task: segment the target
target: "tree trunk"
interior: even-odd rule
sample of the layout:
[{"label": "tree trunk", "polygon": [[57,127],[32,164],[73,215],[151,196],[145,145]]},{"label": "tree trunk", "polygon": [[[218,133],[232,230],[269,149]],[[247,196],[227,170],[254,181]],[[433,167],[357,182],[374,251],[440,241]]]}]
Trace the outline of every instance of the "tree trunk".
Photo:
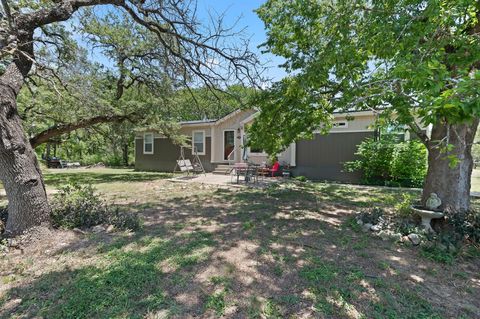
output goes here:
[{"label": "tree trunk", "polygon": [[8,201],[8,219],[6,229],[7,235],[12,236],[18,235],[30,228],[48,221],[50,212],[44,183],[36,157],[23,129],[20,117],[17,111],[16,96],[23,83],[23,76],[16,64],[11,64],[0,79],[0,179],[4,185]]},{"label": "tree trunk", "polygon": [[123,146],[123,157],[124,165],[127,166],[129,165],[129,154],[128,152],[129,148],[128,143],[125,143]]},{"label": "tree trunk", "polygon": [[[431,193],[436,193],[442,201],[441,209],[446,209],[457,212],[464,212],[470,209],[470,199],[471,177],[473,166],[473,161],[471,150],[479,122],[478,118],[471,123],[459,124],[453,124],[439,123],[433,126],[431,139],[427,144],[428,153],[428,170],[425,184],[422,196],[422,204],[425,205],[427,199]],[[447,152],[444,150],[446,142],[454,148]],[[451,159],[457,159],[458,163],[455,166]],[[444,143],[439,144],[440,140]]]}]

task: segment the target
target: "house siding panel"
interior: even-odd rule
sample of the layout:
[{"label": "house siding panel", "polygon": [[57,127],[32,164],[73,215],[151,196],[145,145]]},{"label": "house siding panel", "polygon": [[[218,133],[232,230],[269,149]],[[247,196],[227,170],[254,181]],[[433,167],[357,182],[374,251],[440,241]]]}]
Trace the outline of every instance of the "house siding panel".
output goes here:
[{"label": "house siding panel", "polygon": [[[172,143],[171,140],[164,138],[155,138],[154,143],[154,154],[149,155],[147,154],[143,154],[143,138],[136,138],[136,153],[135,170],[150,171],[173,172],[176,162],[180,155],[180,147]],[[206,137],[206,155],[199,155],[199,157],[206,172],[213,171],[213,167],[210,161],[211,137]],[[185,148],[184,151],[185,159],[193,160],[190,149]]]},{"label": "house siding panel", "polygon": [[359,182],[361,177],[361,173],[352,173],[344,172],[343,163],[349,161],[356,160],[355,153],[359,144],[367,137],[373,137],[373,132],[347,132],[345,133],[335,133],[326,135],[316,134],[312,140],[303,140],[297,142],[296,151],[296,166],[293,170],[294,176],[305,176],[310,179],[315,180],[333,180],[343,182]]}]

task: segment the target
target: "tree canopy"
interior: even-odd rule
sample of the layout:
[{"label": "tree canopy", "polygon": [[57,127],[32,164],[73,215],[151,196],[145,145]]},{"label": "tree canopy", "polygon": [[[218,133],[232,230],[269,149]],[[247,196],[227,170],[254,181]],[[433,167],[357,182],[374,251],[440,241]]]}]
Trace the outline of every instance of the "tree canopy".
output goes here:
[{"label": "tree canopy", "polygon": [[265,24],[268,38],[264,46],[265,50],[286,59],[285,68],[290,75],[274,85],[258,99],[257,104],[261,106],[262,112],[253,128],[256,138],[266,141],[264,147],[271,152],[277,152],[297,138],[308,135],[322,123],[328,124],[334,111],[349,111],[357,109],[385,109],[383,115],[389,117],[393,111],[399,123],[408,125],[426,141],[426,137],[413,119],[418,116],[424,125],[446,122],[451,124],[475,121],[480,115],[480,72],[479,3],[472,1],[406,1],[402,0],[368,1],[289,1],[269,0],[256,11]]}]

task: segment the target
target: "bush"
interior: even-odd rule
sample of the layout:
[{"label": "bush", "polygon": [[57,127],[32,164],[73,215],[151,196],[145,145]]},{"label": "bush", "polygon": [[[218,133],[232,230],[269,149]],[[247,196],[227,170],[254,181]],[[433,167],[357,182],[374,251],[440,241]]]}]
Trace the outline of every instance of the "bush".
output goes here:
[{"label": "bush", "polygon": [[8,217],[8,208],[6,207],[0,207],[0,237],[1,239],[1,234],[3,234],[5,230]]},{"label": "bush", "polygon": [[454,213],[454,214],[447,212],[446,221],[447,219],[448,224],[452,226],[454,231],[461,240],[465,240],[480,244],[480,212],[472,210],[465,213]]},{"label": "bush", "polygon": [[117,206],[110,206],[104,201],[100,199],[91,185],[84,186],[77,184],[73,184],[62,187],[57,195],[56,194],[52,203],[52,213],[51,215],[53,226],[70,229],[77,228],[87,228],[102,224],[109,224],[114,226],[118,229],[128,229],[135,230],[139,228],[140,224],[138,216],[131,212],[122,210]]},{"label": "bush", "polygon": [[375,185],[400,186],[409,187],[422,187],[423,182],[427,171],[427,151],[424,145],[420,142],[415,140],[403,142],[398,140],[398,137],[393,135],[385,135],[379,140],[369,138],[365,140],[358,146],[356,154],[359,158],[358,160],[345,163],[345,169],[350,172],[357,171],[362,172],[362,182],[366,184]]}]

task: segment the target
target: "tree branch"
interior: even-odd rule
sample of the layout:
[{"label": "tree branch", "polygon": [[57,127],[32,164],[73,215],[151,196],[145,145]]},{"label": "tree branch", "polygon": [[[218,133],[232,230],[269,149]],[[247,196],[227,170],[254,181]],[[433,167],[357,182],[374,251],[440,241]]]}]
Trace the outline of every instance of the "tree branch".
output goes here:
[{"label": "tree branch", "polygon": [[44,131],[39,133],[30,139],[30,145],[34,148],[42,144],[47,142],[53,138],[82,128],[86,128],[96,124],[117,122],[119,123],[127,120],[134,121],[137,114],[133,113],[126,115],[103,115],[81,120],[75,123],[60,124],[52,126]]}]

